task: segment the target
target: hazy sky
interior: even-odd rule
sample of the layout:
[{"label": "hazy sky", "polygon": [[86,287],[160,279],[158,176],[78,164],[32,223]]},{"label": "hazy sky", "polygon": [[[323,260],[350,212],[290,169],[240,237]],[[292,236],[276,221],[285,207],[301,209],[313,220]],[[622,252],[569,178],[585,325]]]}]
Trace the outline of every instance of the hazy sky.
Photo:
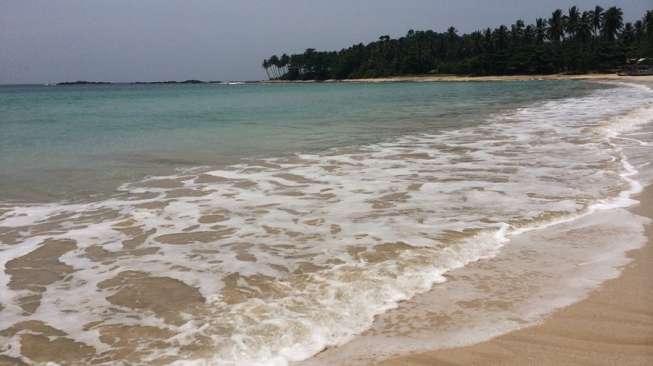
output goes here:
[{"label": "hazy sky", "polygon": [[0,83],[35,83],[80,80],[126,81],[179,80],[195,78],[206,80],[262,79],[265,75],[260,65],[263,58],[275,53],[298,52],[310,47],[321,49],[340,49],[355,43],[372,41],[384,34],[399,36],[411,28],[444,30],[451,25],[464,32],[504,23],[509,24],[519,18],[532,23],[536,17],[548,16],[555,8],[568,9],[573,3],[586,10],[597,4],[607,7],[613,5],[623,8],[626,20],[640,19],[646,9],[653,9],[653,0],[592,1],[530,0],[331,0],[323,1],[289,0],[0,0]]}]

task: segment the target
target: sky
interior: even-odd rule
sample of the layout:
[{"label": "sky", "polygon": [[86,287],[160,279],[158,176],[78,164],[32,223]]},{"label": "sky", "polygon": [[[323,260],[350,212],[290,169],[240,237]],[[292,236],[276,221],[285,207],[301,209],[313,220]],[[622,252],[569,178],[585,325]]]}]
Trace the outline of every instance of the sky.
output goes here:
[{"label": "sky", "polygon": [[257,80],[266,77],[260,65],[263,59],[273,54],[300,52],[307,48],[326,50],[342,49],[356,43],[374,41],[381,35],[402,36],[410,29],[445,31],[451,24],[462,32],[513,23],[518,18],[532,23],[538,17],[546,17],[556,8],[566,9],[575,4],[585,11],[598,4],[604,7],[617,6],[623,8],[625,20],[631,21],[641,18],[647,9],[653,9],[653,0],[590,1],[536,0],[309,0],[8,0],[0,0],[0,84],[19,83],[40,83],[85,80],[118,82],[197,79],[208,80]]}]

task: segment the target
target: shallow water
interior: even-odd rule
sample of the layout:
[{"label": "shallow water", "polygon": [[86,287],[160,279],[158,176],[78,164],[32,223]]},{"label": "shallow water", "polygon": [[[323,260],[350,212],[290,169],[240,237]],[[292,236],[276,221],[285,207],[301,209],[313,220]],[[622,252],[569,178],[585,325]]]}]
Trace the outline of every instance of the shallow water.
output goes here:
[{"label": "shallow water", "polygon": [[0,86],[0,198],[44,202],[80,198],[112,191],[122,183],[139,179],[147,175],[169,174],[175,169],[223,165],[254,157],[284,156],[298,152],[314,152],[337,146],[352,146],[382,141],[391,137],[470,125],[481,123],[488,114],[524,105],[535,100],[581,94],[597,87],[574,82],[566,83],[534,82],[530,83],[438,84],[381,84],[248,85],[115,85],[54,87],[42,86]]},{"label": "shallow water", "polygon": [[[0,207],[0,262],[5,266],[0,281],[0,322],[1,352],[8,357],[73,364],[103,364],[120,360],[134,364],[281,365],[306,358],[331,345],[341,344],[370,327],[374,317],[445,280],[444,273],[480,259],[493,257],[518,233],[567,221],[594,211],[631,204],[630,194],[637,191],[636,168],[629,162],[623,141],[649,143],[623,134],[651,122],[653,93],[648,87],[624,84],[589,84],[574,82],[528,82],[524,83],[246,86],[235,92],[224,86],[181,87],[183,91],[130,89],[65,90],[63,100],[78,92],[91,111],[108,102],[132,129],[138,129],[135,116],[107,101],[112,93],[125,93],[137,103],[132,112],[143,110],[146,100],[162,99],[163,108],[177,117],[150,118],[161,134],[132,140],[129,132],[100,132],[72,126],[80,145],[67,151],[63,140],[38,149],[32,156],[61,156],[64,167],[79,159],[89,165],[88,181],[100,180],[97,171],[117,171],[119,177],[140,175],[168,168],[165,176],[93,184],[95,198],[89,198],[80,181],[60,181],[57,167],[39,177],[52,182],[52,190],[41,188],[16,162],[29,158],[19,152],[34,142],[5,146],[17,182],[26,179]],[[139,169],[125,173],[107,157],[132,149],[143,153],[159,143],[176,159],[192,163],[157,165],[139,161]],[[191,111],[227,108],[244,98],[225,123],[209,123]],[[16,202],[24,192],[48,192],[49,203]],[[98,135],[113,141],[91,149]],[[18,140],[27,131],[9,124]],[[300,104],[295,115],[289,111],[292,103]],[[8,109],[14,117],[16,99]]]}]

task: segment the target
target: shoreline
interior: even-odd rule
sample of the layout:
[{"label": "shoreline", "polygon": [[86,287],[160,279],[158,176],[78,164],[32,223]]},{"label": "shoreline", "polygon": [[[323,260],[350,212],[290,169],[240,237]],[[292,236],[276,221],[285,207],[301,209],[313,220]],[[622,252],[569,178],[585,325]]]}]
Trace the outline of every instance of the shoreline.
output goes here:
[{"label": "shoreline", "polygon": [[124,82],[102,81],[67,81],[48,84],[0,84],[0,86],[29,86],[34,85],[57,86],[91,86],[122,85],[190,85],[206,84],[231,85],[278,84],[316,84],[325,83],[329,84],[336,83],[399,83],[422,82],[483,82],[516,81],[575,80],[623,80],[637,82],[653,82],[653,75],[643,75],[635,76],[621,75],[614,73],[587,73],[585,74],[545,74],[523,75],[497,75],[477,76],[444,74],[436,75],[423,75],[395,76],[372,78],[315,80],[256,80],[228,81],[200,80],[194,79],[179,81],[136,81]]},{"label": "shoreline", "polygon": [[494,76],[468,76],[446,75],[399,76],[376,78],[346,79],[338,80],[332,79],[320,81],[316,80],[273,80],[259,81],[263,84],[292,84],[315,83],[384,83],[407,82],[485,82],[508,81],[525,81],[548,80],[621,80],[630,81],[649,82],[653,81],[653,75],[637,76],[628,76],[611,73],[591,73],[587,74],[568,75],[564,74],[536,75],[516,75]]},{"label": "shoreline", "polygon": [[[328,348],[308,360],[291,364],[298,366],[427,366],[480,365],[646,365],[653,363],[653,312],[649,309],[653,301],[653,285],[650,281],[653,272],[653,183],[632,198],[640,202],[626,209],[617,208],[603,211],[574,221],[558,234],[548,229],[528,233],[512,241],[512,246],[503,248],[500,255],[486,261],[478,261],[446,275],[448,281],[423,294],[401,303],[398,307],[377,317],[372,328],[345,344]],[[544,292],[536,291],[525,298],[521,287],[540,286],[530,282],[540,280],[529,267],[536,262],[519,260],[510,262],[510,258],[524,255],[538,257],[547,252],[556,252],[544,262],[561,255],[571,255],[573,265],[559,267]],[[580,263],[574,253],[562,250],[584,238],[588,240],[578,247],[597,246],[597,251],[606,254],[591,257]],[[648,222],[635,236],[623,236],[618,224],[610,228],[612,222],[631,220],[635,226],[644,224],[648,218]],[[499,264],[507,271],[496,278],[491,274]],[[448,316],[438,310],[452,306],[453,315]],[[470,327],[469,319],[482,322],[479,328]],[[626,232],[635,227],[626,223]],[[462,301],[467,304],[461,308],[456,306]],[[599,235],[585,236],[593,231]],[[535,249],[545,243],[547,248]],[[504,319],[506,312],[514,315]],[[623,252],[623,242],[628,249]],[[497,316],[497,309],[504,314]]]},{"label": "shoreline", "polygon": [[[415,366],[560,364],[569,365],[640,365],[653,363],[653,311],[649,310],[653,302],[653,265],[653,185],[647,168],[645,189],[631,197],[640,202],[628,208],[604,210],[600,215],[607,218],[594,223],[581,219],[561,230],[561,235],[539,235],[514,238],[511,246],[502,248],[502,254],[487,261],[480,261],[445,275],[448,281],[433,290],[401,303],[398,307],[376,318],[373,327],[346,344],[328,348],[312,358],[296,364],[303,366],[322,366],[332,364],[347,366]],[[575,264],[577,270],[569,267],[556,270],[564,274],[555,278],[559,286],[549,286],[548,291],[530,294],[531,302],[515,307],[512,299],[525,300],[518,292],[515,298],[514,273],[525,275],[518,281],[528,286],[532,277],[528,266],[515,270],[509,258],[527,254],[521,258],[540,257],[548,251],[555,256],[568,256],[565,246],[596,248],[597,255]],[[466,302],[482,323],[479,329],[486,334],[480,336],[471,328],[438,310],[454,306],[448,313],[468,310],[455,308],[455,304],[467,299],[460,294],[481,290],[486,295]],[[616,222],[640,222],[648,224],[639,228],[639,237],[620,236]],[[493,278],[487,268],[496,268],[496,262],[502,262],[506,273]],[[495,307],[515,315],[502,321],[492,313]],[[644,155],[635,155],[636,166],[646,166],[650,160]],[[610,214],[621,211],[631,216],[611,219]],[[549,248],[523,245],[533,239]],[[609,257],[617,260],[607,267],[600,263]],[[493,288],[487,281],[494,281],[506,281]],[[552,306],[550,294],[560,300]],[[476,286],[463,286],[468,281],[476,281]],[[538,313],[538,309],[549,306],[549,310]],[[628,80],[625,76],[611,80]],[[524,319],[523,314],[536,315]],[[529,250],[519,252],[520,246]],[[563,275],[579,272],[570,277]],[[555,231],[544,229],[541,233]],[[582,289],[574,294],[572,289]]]},{"label": "shoreline", "polygon": [[[653,222],[646,225],[647,244],[626,254],[633,261],[625,266],[619,277],[607,281],[594,290],[584,299],[571,305],[558,309],[548,316],[539,324],[510,332],[484,342],[467,346],[416,353],[392,358],[372,364],[382,366],[419,366],[487,364],[497,365],[551,364],[580,365],[584,364],[605,365],[640,365],[653,363],[653,311],[649,308],[653,302],[653,284],[649,281],[653,274]],[[653,185],[649,185],[636,198],[641,202],[629,210],[638,215],[653,219]]]}]

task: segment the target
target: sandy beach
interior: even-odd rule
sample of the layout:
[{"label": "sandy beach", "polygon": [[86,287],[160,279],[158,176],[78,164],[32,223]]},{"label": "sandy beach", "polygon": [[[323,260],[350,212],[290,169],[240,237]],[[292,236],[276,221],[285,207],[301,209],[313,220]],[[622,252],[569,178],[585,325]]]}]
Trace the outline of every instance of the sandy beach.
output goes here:
[{"label": "sandy beach", "polygon": [[[476,345],[417,354],[387,360],[378,364],[385,366],[489,365],[653,365],[653,283],[651,279],[653,275],[653,225],[647,225],[648,244],[644,248],[628,253],[634,261],[626,267],[620,277],[609,281],[596,290],[585,300],[557,311],[539,325],[516,331]],[[653,186],[648,186],[639,197],[640,204],[632,209],[636,214],[653,218]]]},{"label": "sandy beach", "polygon": [[[510,81],[549,80],[613,80],[643,82],[653,82],[653,76],[625,76],[612,73],[594,73],[590,74],[578,74],[574,75],[564,74],[536,75],[517,75],[495,76],[469,76],[447,75],[435,75],[405,76],[374,78],[357,79],[329,80],[321,81],[328,83],[344,82],[361,83],[411,82],[450,82],[454,81],[461,82]],[[262,83],[315,83],[315,80],[301,81],[270,80],[268,81],[262,81]]]}]

